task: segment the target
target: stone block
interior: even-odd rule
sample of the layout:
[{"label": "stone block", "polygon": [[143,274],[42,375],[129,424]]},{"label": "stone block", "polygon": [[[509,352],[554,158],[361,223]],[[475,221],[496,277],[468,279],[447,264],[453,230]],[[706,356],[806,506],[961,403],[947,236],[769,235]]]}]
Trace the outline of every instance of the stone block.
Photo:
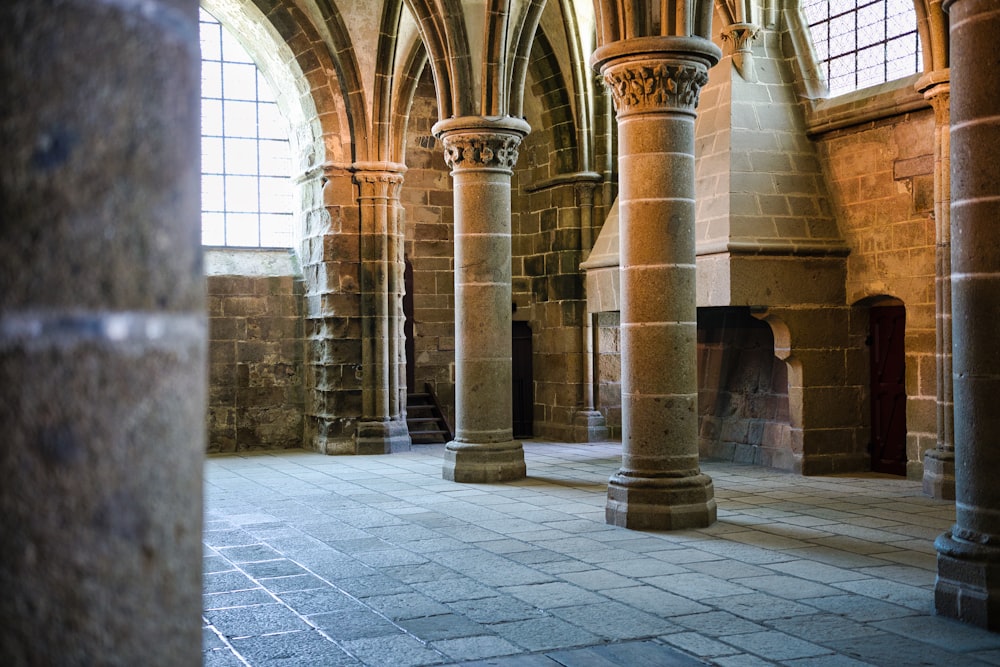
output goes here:
[{"label": "stone block", "polygon": [[995,631],[1000,629],[1000,558],[995,547],[973,544],[957,540],[948,532],[939,537],[935,543],[938,553],[938,575],[935,587],[935,613]]},{"label": "stone block", "polygon": [[608,499],[606,507],[606,520],[609,524],[636,530],[677,530],[707,527],[716,521],[716,503],[711,479],[707,475],[698,474],[690,477],[658,479],[626,477],[619,473],[611,478],[608,488]]}]

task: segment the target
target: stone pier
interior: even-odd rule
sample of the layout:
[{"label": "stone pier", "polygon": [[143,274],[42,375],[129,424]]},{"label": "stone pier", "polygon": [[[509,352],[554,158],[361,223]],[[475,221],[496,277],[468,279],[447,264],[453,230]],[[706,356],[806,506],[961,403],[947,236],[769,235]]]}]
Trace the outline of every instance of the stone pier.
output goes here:
[{"label": "stone pier", "polygon": [[0,215],[0,491],[0,661],[9,665],[193,665],[202,662],[202,470],[205,449],[206,361],[207,324],[199,210],[199,116],[200,62],[196,0],[150,0],[140,3],[74,0],[59,3],[11,0],[0,5]]},{"label": "stone pier", "polygon": [[984,64],[983,55],[993,50],[1000,19],[994,3],[977,0],[952,0],[943,6],[950,13],[951,57],[951,160],[963,168],[951,176],[951,239],[952,351],[956,488],[956,522],[950,531],[937,538],[938,576],[935,591],[935,612],[994,630],[1000,630],[1000,486],[996,482],[996,472],[1000,467],[1000,413],[995,406],[1000,390],[1000,357],[995,346],[1000,327],[1000,165],[994,149],[1000,140],[1000,89],[997,70]]},{"label": "stone pier", "polygon": [[458,117],[438,122],[432,131],[445,145],[445,159],[452,171],[454,187],[455,261],[455,330],[456,418],[455,439],[446,445],[443,478],[459,482],[496,482],[523,478],[526,474],[522,444],[513,440],[512,415],[511,319],[512,309],[511,262],[511,176],[518,155],[517,148],[529,129],[526,122],[513,118]]},{"label": "stone pier", "polygon": [[707,526],[716,520],[716,503],[711,479],[700,472],[698,459],[697,344],[695,273],[694,128],[699,91],[708,80],[708,68],[720,60],[721,51],[706,38],[668,36],[625,39],[598,48],[592,59],[611,90],[617,111],[619,133],[622,398],[622,467],[608,482],[607,523],[638,529],[679,529]]}]

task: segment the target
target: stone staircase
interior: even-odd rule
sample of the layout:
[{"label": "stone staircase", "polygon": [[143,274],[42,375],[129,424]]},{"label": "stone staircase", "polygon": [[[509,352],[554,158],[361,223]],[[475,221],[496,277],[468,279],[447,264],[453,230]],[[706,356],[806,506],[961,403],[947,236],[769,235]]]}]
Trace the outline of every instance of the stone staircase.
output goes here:
[{"label": "stone staircase", "polygon": [[412,444],[433,444],[449,442],[453,436],[449,425],[440,407],[432,387],[429,383],[425,383],[423,392],[407,393],[407,424]]}]

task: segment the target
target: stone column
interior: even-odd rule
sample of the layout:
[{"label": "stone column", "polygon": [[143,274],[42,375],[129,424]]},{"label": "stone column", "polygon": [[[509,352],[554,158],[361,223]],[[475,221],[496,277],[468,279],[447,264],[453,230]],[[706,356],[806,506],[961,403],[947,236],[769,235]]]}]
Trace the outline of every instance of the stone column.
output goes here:
[{"label": "stone column", "polygon": [[518,155],[517,146],[530,129],[524,121],[512,118],[459,117],[440,121],[432,130],[445,146],[445,160],[451,169],[454,185],[455,267],[456,428],[454,440],[446,445],[443,478],[459,482],[493,482],[524,478],[526,474],[522,444],[513,440],[512,417],[511,317],[512,309],[511,264],[511,175]]},{"label": "stone column", "polygon": [[191,665],[201,662],[202,470],[205,446],[207,324],[200,238],[198,2],[189,0],[143,2],[9,0],[0,4],[0,280],[0,581],[0,657],[10,665],[102,664]]},{"label": "stone column", "polygon": [[1000,487],[995,480],[1000,467],[1000,414],[995,405],[1000,392],[1000,356],[997,352],[997,339],[1000,334],[1000,180],[1000,164],[994,150],[1000,141],[1000,71],[986,63],[985,55],[993,53],[1000,20],[995,3],[978,0],[950,0],[943,5],[950,14],[951,74],[951,154],[954,167],[951,177],[951,233],[954,430],[956,482],[956,524],[937,539],[938,575],[935,590],[935,612],[994,630],[1000,630]]},{"label": "stone column", "polygon": [[[604,415],[596,409],[594,378],[594,332],[593,321],[595,316],[588,311],[586,301],[583,305],[583,323],[581,327],[581,348],[583,356],[581,384],[581,408],[574,414],[573,431],[573,441],[578,442],[593,442],[606,440],[609,433]],[[596,178],[580,181],[575,185],[578,201],[580,220],[581,236],[580,262],[586,262],[593,245],[593,213],[594,189],[599,184],[600,175],[594,174]]]},{"label": "stone column", "polygon": [[935,282],[937,442],[935,448],[924,453],[923,489],[925,494],[935,498],[953,500],[955,496],[954,412],[952,385],[951,263],[950,172],[950,86],[948,70],[925,75],[916,86],[931,103],[935,114],[934,177],[936,240],[936,271]]},{"label": "stone column", "polygon": [[408,430],[400,414],[398,399],[398,369],[397,365],[398,343],[392,339],[398,334],[396,292],[398,278],[395,236],[397,209],[405,166],[389,163],[356,163],[354,178],[360,189],[359,197],[361,233],[362,364],[364,374],[362,386],[362,416],[358,425],[356,448],[357,454],[377,454],[408,450],[410,445]]},{"label": "stone column", "polygon": [[720,50],[709,41],[698,37],[646,37],[614,42],[597,49],[592,59],[609,86],[615,102],[619,127],[622,404],[623,467],[609,481],[606,515],[608,523],[636,529],[678,529],[707,526],[717,518],[712,480],[699,471],[696,350],[694,128],[699,90],[708,80],[707,69],[721,58]]}]

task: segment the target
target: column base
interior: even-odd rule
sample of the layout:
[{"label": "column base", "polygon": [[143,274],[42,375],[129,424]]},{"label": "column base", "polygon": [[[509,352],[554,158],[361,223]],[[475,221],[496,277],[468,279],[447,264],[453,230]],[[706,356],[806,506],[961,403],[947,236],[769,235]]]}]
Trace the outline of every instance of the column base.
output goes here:
[{"label": "column base", "polygon": [[572,435],[573,442],[596,442],[608,440],[609,435],[609,431],[606,425],[605,417],[601,412],[594,410],[580,410],[575,413],[573,422]]},{"label": "column base", "polygon": [[355,445],[355,453],[359,455],[366,455],[385,454],[410,450],[411,441],[406,423],[401,420],[392,420],[388,421],[363,421],[358,423]]},{"label": "column base", "polygon": [[463,483],[488,483],[518,480],[526,477],[526,468],[522,444],[518,441],[482,444],[452,441],[445,446],[443,473],[443,479]]},{"label": "column base", "polygon": [[1000,547],[973,543],[957,539],[949,532],[938,537],[934,544],[938,554],[938,573],[935,588],[935,613],[994,631],[1000,630]]},{"label": "column base", "polygon": [[932,498],[946,500],[955,500],[955,456],[953,451],[934,449],[925,452],[923,460],[924,467],[923,476],[923,493]]},{"label": "column base", "polygon": [[626,476],[619,472],[609,479],[605,521],[609,524],[635,530],[675,530],[707,527],[716,521],[717,510],[712,479],[703,473],[685,477],[666,477],[650,478]]}]

